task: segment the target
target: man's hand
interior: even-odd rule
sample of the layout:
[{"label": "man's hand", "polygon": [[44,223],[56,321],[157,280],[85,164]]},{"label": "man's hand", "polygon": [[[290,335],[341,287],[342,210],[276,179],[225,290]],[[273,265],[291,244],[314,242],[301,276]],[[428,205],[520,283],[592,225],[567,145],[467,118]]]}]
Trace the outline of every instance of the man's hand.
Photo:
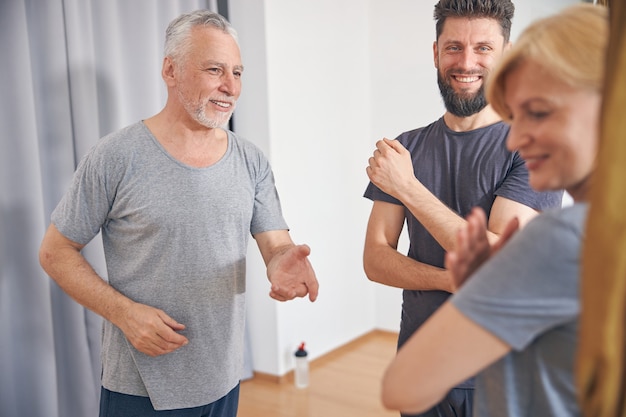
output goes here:
[{"label": "man's hand", "polygon": [[312,267],[308,259],[310,252],[309,246],[305,245],[296,245],[274,255],[267,265],[267,273],[271,286],[270,296],[279,301],[285,301],[293,299],[297,297],[303,297],[308,294],[311,302],[317,298],[319,285]]},{"label": "man's hand", "polygon": [[486,216],[483,210],[479,208],[474,208],[467,217],[467,226],[458,230],[457,237],[456,250],[447,253],[445,257],[445,268],[450,271],[452,278],[453,291],[459,289],[463,284],[478,268],[501,248],[519,228],[519,222],[517,218],[513,218],[507,225],[496,243],[490,245],[487,235],[487,221]]},{"label": "man's hand", "polygon": [[123,332],[131,344],[139,351],[153,357],[173,352],[183,346],[188,345],[188,338],[176,332],[186,329],[184,325],[179,323],[170,317],[164,311],[139,303],[133,303],[125,313],[123,322],[117,324]]},{"label": "man's hand", "polygon": [[411,156],[408,150],[398,141],[385,138],[376,143],[376,149],[373,154],[369,159],[369,165],[366,169],[367,174],[372,183],[388,194],[403,201],[403,195],[412,191],[418,181],[415,177]]}]

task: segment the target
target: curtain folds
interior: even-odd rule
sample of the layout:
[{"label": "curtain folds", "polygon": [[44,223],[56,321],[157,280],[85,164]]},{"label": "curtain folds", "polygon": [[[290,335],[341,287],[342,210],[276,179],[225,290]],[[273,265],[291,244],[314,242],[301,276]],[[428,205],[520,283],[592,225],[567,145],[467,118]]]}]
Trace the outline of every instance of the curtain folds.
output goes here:
[{"label": "curtain folds", "polygon": [[[39,245],[49,221],[50,214],[67,188],[77,162],[101,136],[159,111],[165,103],[166,92],[160,75],[164,34],[167,24],[180,13],[200,8],[218,9],[216,0],[45,0],[11,0],[0,2],[0,52],[4,59],[0,88],[0,194],[0,416],[5,417],[85,417],[98,415],[100,376],[100,345],[101,319],[71,300],[41,270],[37,257]],[[95,239],[84,251],[98,273],[106,277],[100,239]]]},{"label": "curtain folds", "polygon": [[591,203],[583,254],[581,334],[581,341],[578,357],[578,382],[580,389],[581,406],[586,417],[626,417],[626,217],[623,210],[626,205],[626,188],[623,181],[626,176],[626,119],[623,114],[626,107],[626,5],[620,1],[610,1],[611,33],[608,51],[602,122],[602,140],[591,195]]}]

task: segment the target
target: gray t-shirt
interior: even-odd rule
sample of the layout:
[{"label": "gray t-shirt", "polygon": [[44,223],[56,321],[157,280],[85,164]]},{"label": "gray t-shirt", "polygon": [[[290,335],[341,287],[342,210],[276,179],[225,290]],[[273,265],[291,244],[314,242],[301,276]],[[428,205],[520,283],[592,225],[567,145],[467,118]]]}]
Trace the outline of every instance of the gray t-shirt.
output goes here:
[{"label": "gray t-shirt", "polygon": [[479,269],[451,299],[456,308],[467,317],[512,347],[512,352],[487,368],[476,377],[475,415],[483,417],[506,417],[539,416],[546,417],[579,416],[580,411],[577,405],[574,372],[580,304],[579,297],[580,257],[587,207],[583,202],[564,209],[548,211],[536,217],[520,231],[488,262]]},{"label": "gray t-shirt", "polygon": [[134,395],[149,395],[156,410],[194,407],[214,402],[235,387],[242,375],[245,307],[245,261],[249,235],[266,231],[286,229],[270,165],[258,148],[228,131],[228,146],[224,156],[215,164],[206,168],[194,168],[181,163],[168,154],[143,123],[139,122],[100,140],[79,164],[70,189],[52,214],[52,221],[63,235],[76,242],[86,244],[101,230],[110,284],[131,299],[161,309],[187,328],[182,332],[189,340],[189,344],[172,353],[151,358],[133,348],[119,329],[106,320],[103,327],[103,386],[109,390]]},{"label": "gray t-shirt", "polygon": [[[496,196],[500,196],[538,210],[543,210],[550,207],[561,207],[562,192],[539,193],[531,189],[528,183],[528,174],[523,161],[517,152],[509,152],[505,145],[510,126],[501,122],[467,132],[455,132],[446,126],[444,120],[440,119],[425,127],[403,133],[397,138],[411,154],[416,178],[443,203],[464,218],[474,206],[480,207],[489,215]],[[404,290],[399,339],[397,343],[401,346],[441,304],[446,301],[450,294],[444,291],[424,291]],[[407,256],[418,261],[438,267],[443,267],[445,251],[428,231],[406,208],[405,211],[410,245]],[[366,198],[402,205],[402,203],[370,183],[364,194]],[[473,386],[472,381],[466,381],[458,387],[469,388]]]}]

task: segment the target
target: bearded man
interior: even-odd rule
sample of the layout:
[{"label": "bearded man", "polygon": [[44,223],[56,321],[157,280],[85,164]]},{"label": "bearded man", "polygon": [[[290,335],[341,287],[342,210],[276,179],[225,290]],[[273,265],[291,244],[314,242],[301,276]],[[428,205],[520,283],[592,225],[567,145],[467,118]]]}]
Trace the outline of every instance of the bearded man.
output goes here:
[{"label": "bearded man", "polygon": [[[484,91],[486,78],[510,45],[509,39],[514,6],[510,0],[441,0],[435,5],[436,35],[433,51],[439,87],[447,111],[441,118],[427,126],[403,133],[395,140],[383,139],[379,141],[366,169],[370,182],[364,196],[374,201],[367,228],[364,252],[364,268],[370,281],[404,289],[398,345],[399,348],[456,289],[449,272],[444,269],[444,254],[455,247],[457,231],[464,228],[466,215],[477,205],[488,214],[489,239],[495,242],[506,229],[524,224],[541,210],[562,204],[562,192],[537,193],[528,186],[528,173],[518,153],[507,151],[505,143],[509,128],[486,102]],[[435,417],[450,416],[471,416],[473,392],[472,379],[462,382],[445,397],[442,402],[421,416]],[[407,256],[397,251],[398,240],[406,221],[410,243]],[[463,336],[459,334],[458,343],[463,344]]]}]

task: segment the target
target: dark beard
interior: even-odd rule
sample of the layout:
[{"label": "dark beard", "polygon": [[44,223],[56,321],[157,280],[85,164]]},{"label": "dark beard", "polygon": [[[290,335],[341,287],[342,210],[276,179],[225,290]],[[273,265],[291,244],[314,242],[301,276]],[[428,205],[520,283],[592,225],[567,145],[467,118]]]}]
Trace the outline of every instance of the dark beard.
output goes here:
[{"label": "dark beard", "polygon": [[440,91],[445,106],[447,110],[454,115],[460,117],[467,117],[479,112],[486,107],[487,103],[484,92],[484,83],[474,95],[470,97],[460,97],[452,87],[442,76],[438,70],[437,72],[437,78]]}]

